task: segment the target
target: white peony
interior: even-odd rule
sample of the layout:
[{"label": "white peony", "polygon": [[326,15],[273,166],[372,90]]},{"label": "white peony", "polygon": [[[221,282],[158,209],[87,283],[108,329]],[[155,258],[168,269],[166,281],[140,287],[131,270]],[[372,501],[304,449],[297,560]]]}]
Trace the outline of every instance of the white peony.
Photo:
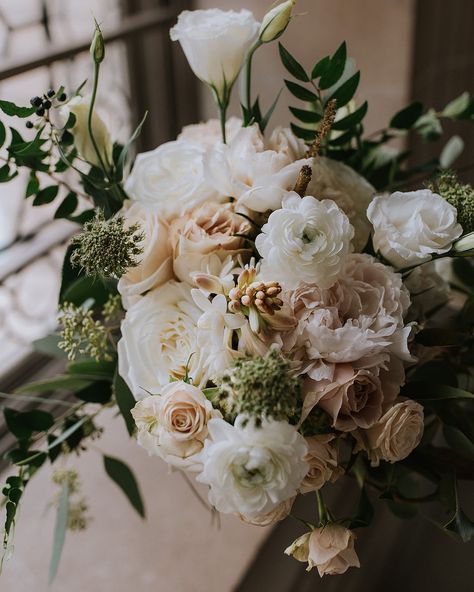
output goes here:
[{"label": "white peony", "polygon": [[303,159],[304,145],[288,130],[277,128],[266,144],[257,124],[239,130],[232,141],[227,144],[220,143],[205,156],[205,173],[207,182],[220,194],[237,199],[237,207],[257,212],[263,212],[280,208],[283,199],[294,187],[302,166],[311,164],[311,159]]},{"label": "white peony", "polygon": [[353,229],[347,217],[334,202],[327,200],[319,201],[311,196],[301,197],[293,192],[284,198],[282,208],[272,213],[256,239],[256,247],[263,259],[261,267],[263,277],[280,282],[285,288],[294,289],[301,282],[310,282],[322,288],[329,288],[336,281],[344,266],[350,250]]},{"label": "white peony", "polygon": [[367,218],[366,210],[375,193],[375,189],[365,179],[344,163],[323,157],[315,158],[312,170],[312,178],[305,193],[315,196],[319,199],[331,199],[345,212],[354,228],[354,236],[353,243],[356,251],[362,251],[370,237],[371,226]]},{"label": "white peony", "polygon": [[125,184],[125,189],[132,199],[137,201],[149,210],[158,214],[165,219],[171,219],[182,215],[190,209],[207,200],[214,200],[218,198],[216,191],[209,186],[204,178],[203,161],[205,151],[204,147],[196,143],[181,140],[166,143],[151,151],[137,155],[133,168]]},{"label": "white peony", "polygon": [[224,513],[236,513],[244,515],[249,519],[268,513],[284,501],[295,495],[308,470],[308,464],[304,459],[308,449],[304,439],[295,428],[286,422],[264,420],[261,427],[256,427],[253,421],[239,416],[233,426],[221,419],[212,419],[208,425],[210,439],[206,440],[201,457],[203,469],[197,480],[210,486],[209,501],[218,510]]},{"label": "white peony", "polygon": [[180,42],[192,70],[198,78],[213,88],[219,101],[223,102],[227,99],[228,93],[239,73],[248,50],[256,38],[259,26],[252,13],[246,9],[238,12],[215,9],[208,10],[183,11],[179,16],[177,24],[170,31],[171,40]]},{"label": "white peony", "polygon": [[370,204],[367,211],[367,215],[374,228],[373,241],[374,249],[393,265],[400,268],[422,263],[430,260],[433,254],[442,254],[449,251],[454,240],[462,234],[462,227],[457,222],[457,212],[455,208],[439,195],[426,189],[410,192],[396,192],[388,196],[378,196]]},{"label": "white peony", "polygon": [[171,281],[148,293],[130,307],[121,326],[122,337],[118,344],[119,372],[130,388],[136,399],[141,399],[149,393],[155,394],[169,382],[170,377],[181,379],[186,375],[186,365],[194,384],[202,386],[208,381],[200,361],[200,354],[196,340],[197,324],[201,311],[194,305],[188,284]]}]

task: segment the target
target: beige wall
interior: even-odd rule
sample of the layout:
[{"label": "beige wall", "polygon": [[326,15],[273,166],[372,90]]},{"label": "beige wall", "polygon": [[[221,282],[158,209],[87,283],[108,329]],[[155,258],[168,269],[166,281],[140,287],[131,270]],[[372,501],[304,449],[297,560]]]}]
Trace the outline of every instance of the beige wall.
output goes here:
[{"label": "beige wall", "polygon": [[[415,0],[297,0],[296,11],[304,14],[292,22],[282,40],[285,45],[308,69],[321,57],[334,51],[342,40],[347,40],[349,54],[354,57],[362,75],[357,98],[362,102],[366,97],[369,101],[369,113],[366,120],[368,131],[372,131],[384,125],[394,112],[406,104],[409,99],[410,61],[412,52],[412,35],[414,23]],[[285,73],[279,61],[277,45],[273,43],[260,49],[255,58],[254,89],[260,92],[264,106],[270,105],[281,86]],[[202,8],[219,7],[225,9],[250,8],[260,20],[272,0],[198,0],[197,5]],[[287,105],[293,100],[284,89],[275,116],[275,122],[288,124]],[[209,93],[203,88],[205,117],[214,116],[215,110]],[[238,112],[235,103],[232,111]]]}]

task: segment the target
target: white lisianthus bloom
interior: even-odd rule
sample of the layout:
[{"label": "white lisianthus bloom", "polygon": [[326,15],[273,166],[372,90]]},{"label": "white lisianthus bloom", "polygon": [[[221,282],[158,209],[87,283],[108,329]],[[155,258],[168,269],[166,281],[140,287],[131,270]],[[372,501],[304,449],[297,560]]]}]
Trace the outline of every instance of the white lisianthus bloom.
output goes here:
[{"label": "white lisianthus bloom", "polygon": [[[217,119],[210,119],[208,121],[196,124],[191,124],[184,127],[178,136],[177,140],[183,140],[199,144],[208,149],[212,148],[222,141],[222,134],[220,121]],[[242,129],[243,123],[242,119],[233,116],[227,119],[225,126],[227,142],[231,142],[238,132]]]},{"label": "white lisianthus bloom", "polygon": [[290,130],[279,128],[273,133],[267,144],[256,123],[239,131],[232,141],[227,144],[220,143],[205,156],[205,173],[207,181],[219,194],[236,198],[238,210],[243,208],[255,212],[263,212],[280,208],[283,197],[293,190],[300,171],[303,165],[311,165],[312,159],[304,159],[304,146]]},{"label": "white lisianthus bloom", "polygon": [[308,449],[304,439],[293,426],[283,421],[264,420],[261,427],[256,427],[253,421],[239,415],[234,426],[221,419],[213,419],[209,421],[208,426],[210,437],[205,443],[201,458],[203,470],[196,480],[210,486],[209,501],[220,512],[241,514],[250,519],[269,512],[275,508],[282,502],[294,496],[308,470],[308,464],[304,459]]},{"label": "white lisianthus bloom", "polygon": [[200,359],[200,353],[196,339],[197,325],[201,312],[194,304],[187,284],[171,281],[148,293],[130,307],[121,326],[122,337],[118,343],[119,373],[127,383],[136,399],[141,399],[149,393],[155,394],[169,382],[170,377],[181,379],[186,375],[186,367],[190,377],[195,385],[203,386],[207,381]]},{"label": "white lisianthus bloom", "polygon": [[118,282],[118,289],[122,297],[122,305],[127,309],[143,294],[173,278],[172,250],[169,241],[168,225],[156,214],[148,212],[137,202],[127,201],[122,211],[125,221],[126,227],[139,223],[140,231],[144,234],[144,238],[140,245],[143,249],[138,265],[128,269]]},{"label": "white lisianthus bloom", "polygon": [[262,43],[268,43],[280,37],[286,29],[291,19],[292,14],[292,10],[295,4],[296,0],[287,0],[273,7],[270,11],[266,13],[262,21],[259,34],[259,38]]},{"label": "white lisianthus bloom", "polygon": [[170,30],[171,39],[180,43],[192,70],[198,78],[213,88],[219,101],[223,102],[228,97],[228,93],[239,73],[248,50],[256,38],[259,26],[252,13],[248,10],[234,11],[225,11],[218,9],[184,11],[179,15],[177,24]]},{"label": "white lisianthus bloom", "polygon": [[185,382],[180,381],[170,383],[164,387],[159,395],[152,395],[138,401],[131,413],[136,423],[138,432],[137,437],[138,443],[146,449],[150,455],[156,455],[162,458],[172,466],[183,469],[200,470],[201,466],[197,460],[197,455],[202,449],[208,434],[207,424],[211,418],[221,418],[221,413],[213,408],[210,402],[199,388]]},{"label": "white lisianthus bloom", "polygon": [[138,201],[142,206],[168,220],[182,215],[187,211],[207,200],[218,200],[218,194],[210,187],[204,178],[203,163],[203,158],[206,151],[203,146],[196,143],[181,140],[166,143],[151,151],[139,154],[136,159],[132,170],[125,184],[125,189],[132,199]]},{"label": "white lisianthus bloom", "polygon": [[261,266],[262,277],[278,281],[287,289],[295,289],[300,282],[310,282],[322,288],[328,288],[332,286],[342,271],[350,250],[353,229],[347,217],[333,201],[327,200],[320,201],[311,196],[301,197],[293,191],[283,199],[282,208],[272,213],[256,239],[256,247],[263,259]]},{"label": "white lisianthus bloom", "polygon": [[462,227],[457,222],[457,212],[455,208],[439,195],[426,189],[409,192],[396,192],[388,196],[378,196],[370,204],[367,211],[367,215],[374,228],[373,241],[374,249],[393,265],[400,268],[425,262],[430,260],[433,254],[442,254],[449,251],[453,243],[462,233]]},{"label": "white lisianthus bloom", "polygon": [[375,189],[365,179],[344,163],[323,157],[319,157],[313,161],[312,177],[307,189],[306,194],[315,196],[319,199],[331,199],[345,212],[354,228],[354,235],[353,244],[356,251],[362,251],[370,237],[371,226],[367,218],[366,210],[374,195]]}]

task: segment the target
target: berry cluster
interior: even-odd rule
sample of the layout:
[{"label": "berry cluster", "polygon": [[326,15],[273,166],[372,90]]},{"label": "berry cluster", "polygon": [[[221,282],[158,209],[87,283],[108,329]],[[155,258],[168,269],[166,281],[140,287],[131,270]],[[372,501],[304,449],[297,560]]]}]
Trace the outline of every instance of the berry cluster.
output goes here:
[{"label": "berry cluster", "polygon": [[[66,101],[67,97],[66,93],[62,92],[58,97],[57,93],[53,89],[49,89],[42,97],[38,96],[31,97],[30,103],[36,110],[35,112],[38,117],[43,117],[48,110],[52,107],[52,101],[56,98],[60,102]],[[33,128],[34,124],[30,121],[26,121],[26,128]]]}]

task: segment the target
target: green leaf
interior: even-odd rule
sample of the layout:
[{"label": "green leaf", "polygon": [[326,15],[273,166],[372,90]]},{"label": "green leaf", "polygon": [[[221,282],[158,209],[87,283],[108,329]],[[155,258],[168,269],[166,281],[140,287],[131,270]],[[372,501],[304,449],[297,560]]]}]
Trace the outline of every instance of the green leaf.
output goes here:
[{"label": "green leaf", "polygon": [[357,110],[343,118],[334,122],[332,126],[332,130],[345,130],[353,127],[361,122],[364,118],[367,112],[368,108],[368,103],[366,100]]},{"label": "green leaf", "polygon": [[279,44],[279,51],[281,60],[284,66],[290,74],[291,74],[298,80],[305,82],[309,82],[310,80],[304,69],[301,65],[288,51],[280,42]]},{"label": "green leaf", "polygon": [[57,209],[54,215],[55,219],[63,218],[67,218],[73,214],[76,209],[78,205],[78,200],[76,192],[69,192]]},{"label": "green leaf", "polygon": [[6,129],[2,121],[0,119],[0,148],[2,147],[6,139]]},{"label": "green leaf", "polygon": [[7,115],[12,116],[16,116],[20,118],[24,118],[28,117],[34,113],[36,109],[34,106],[30,107],[21,107],[10,101],[0,100],[0,109]]},{"label": "green leaf", "polygon": [[325,100],[326,105],[330,100],[336,99],[336,106],[338,109],[346,105],[353,97],[356,91],[359,84],[360,78],[360,72],[356,72],[353,76],[351,76],[348,80],[335,90],[333,94]]},{"label": "green leaf", "polygon": [[[421,402],[427,402],[454,399],[474,399],[474,394],[461,389],[446,385],[420,382],[413,382],[409,384],[410,397]],[[408,391],[406,386],[404,390]]]},{"label": "green leaf", "polygon": [[113,379],[116,367],[116,362],[112,361],[98,361],[87,359],[71,362],[68,366],[68,373],[74,375],[86,375],[95,377],[99,380],[113,381]]},{"label": "green leaf", "polygon": [[320,80],[319,85],[320,89],[324,90],[329,88],[338,82],[342,75],[346,64],[347,56],[347,51],[346,44],[344,41],[339,47],[331,58],[330,62]]},{"label": "green leaf", "polygon": [[469,92],[465,91],[460,95],[456,98],[449,102],[442,111],[442,116],[450,118],[456,118],[461,115],[469,107],[470,101],[470,96]]},{"label": "green leaf", "polygon": [[294,134],[298,137],[306,141],[307,142],[312,142],[315,138],[315,130],[313,130],[302,128],[292,123],[291,124],[291,128]]},{"label": "green leaf", "polygon": [[104,305],[111,293],[116,293],[116,281],[112,280],[101,280],[89,277],[82,276],[68,286],[61,295],[61,302],[70,302],[79,306],[83,304],[86,300],[93,299],[96,307],[100,307]]},{"label": "green leaf", "polygon": [[261,131],[264,132],[275,109],[281,95],[282,90],[281,88],[276,97],[266,113],[261,119],[259,125]]},{"label": "green leaf", "polygon": [[457,486],[456,474],[452,473],[450,475],[446,475],[440,484],[441,498],[447,507],[454,510],[454,514],[450,521],[442,527],[447,530],[457,534],[464,543],[469,542],[474,536],[474,524],[467,516],[460,507]]},{"label": "green leaf", "polygon": [[113,390],[115,395],[115,399],[119,408],[121,414],[124,420],[129,434],[133,435],[135,428],[135,422],[131,414],[131,411],[136,403],[132,393],[123,379],[119,374],[117,368],[113,383]]},{"label": "green leaf", "polygon": [[38,206],[50,203],[55,199],[59,191],[59,187],[55,185],[50,186],[46,187],[38,192],[33,202],[33,206]]},{"label": "green leaf", "polygon": [[126,159],[131,146],[140,134],[148,114],[148,112],[145,112],[144,116],[133,133],[129,139],[123,147],[119,155],[117,162],[117,171],[120,178],[121,179]]},{"label": "green leaf", "polygon": [[36,381],[22,386],[15,391],[19,393],[40,392],[46,392],[56,390],[68,390],[74,392],[81,390],[91,385],[94,380],[94,376],[86,378],[80,376],[61,375],[50,379]]},{"label": "green leaf", "polygon": [[324,75],[331,62],[331,59],[328,55],[317,62],[313,68],[311,76],[311,79],[314,80],[319,77]]},{"label": "green leaf", "polygon": [[27,198],[38,193],[40,187],[39,182],[34,171],[31,171],[30,174],[29,180],[27,186],[25,196]]},{"label": "green leaf", "polygon": [[457,160],[464,150],[465,145],[463,139],[458,135],[453,135],[448,141],[443,148],[439,157],[439,163],[441,169],[447,169],[451,167],[456,160]]},{"label": "green leaf", "polygon": [[416,334],[415,339],[416,342],[427,347],[436,347],[440,346],[444,347],[453,346],[458,347],[463,345],[470,338],[467,334],[449,329],[429,328],[423,330]]},{"label": "green leaf", "polygon": [[317,113],[318,112],[312,111],[304,110],[289,106],[289,111],[299,120],[305,123],[311,124],[315,124],[319,122],[322,118],[321,114]]},{"label": "green leaf", "polygon": [[36,410],[21,412],[11,408],[4,408],[4,414],[5,420],[10,431],[20,440],[29,438],[33,432],[38,432],[47,431],[54,423],[53,417],[50,413],[40,410]]},{"label": "green leaf", "polygon": [[18,175],[18,174],[17,170],[12,173],[11,174],[10,164],[6,164],[1,167],[0,168],[0,183],[4,183],[8,182],[14,178]]},{"label": "green leaf", "polygon": [[38,352],[49,356],[54,358],[65,359],[67,358],[67,353],[62,350],[58,347],[58,343],[63,339],[59,335],[55,334],[51,334],[46,337],[42,338],[33,342],[33,346],[34,350]]},{"label": "green leaf", "polygon": [[460,430],[457,427],[445,424],[443,427],[443,433],[446,440],[451,449],[467,460],[474,461],[474,443]]},{"label": "green leaf", "polygon": [[297,98],[303,101],[314,102],[318,101],[318,97],[313,92],[298,84],[287,80],[285,80],[285,84],[290,92]]},{"label": "green leaf", "polygon": [[83,389],[78,390],[74,393],[77,398],[88,403],[96,403],[104,405],[110,401],[112,394],[111,382],[109,380],[93,381],[90,385]]},{"label": "green leaf", "polygon": [[364,487],[362,487],[360,494],[358,505],[355,517],[352,520],[350,524],[350,528],[354,528],[365,527],[369,526],[372,521],[374,514],[374,509],[372,504],[370,500]]},{"label": "green leaf", "polygon": [[458,278],[467,286],[474,287],[474,268],[469,260],[461,258],[454,259],[452,264],[453,270]]},{"label": "green leaf", "polygon": [[108,475],[121,489],[141,517],[145,517],[145,512],[143,503],[137,483],[133,474],[126,464],[115,458],[109,457],[104,455],[104,466]]},{"label": "green leaf", "polygon": [[415,101],[395,114],[392,118],[390,122],[390,127],[398,129],[410,129],[416,122],[421,116],[423,111],[423,106],[421,102]]},{"label": "green leaf", "polygon": [[69,488],[67,482],[65,482],[60,495],[54,532],[53,548],[49,571],[49,584],[52,584],[56,576],[58,570],[59,564],[63,549],[65,540],[69,517]]},{"label": "green leaf", "polygon": [[[458,384],[456,368],[447,361],[439,360],[434,360],[417,367],[412,375],[410,375],[410,381],[429,383],[445,384],[456,388]],[[415,384],[414,388],[417,388]]]}]

